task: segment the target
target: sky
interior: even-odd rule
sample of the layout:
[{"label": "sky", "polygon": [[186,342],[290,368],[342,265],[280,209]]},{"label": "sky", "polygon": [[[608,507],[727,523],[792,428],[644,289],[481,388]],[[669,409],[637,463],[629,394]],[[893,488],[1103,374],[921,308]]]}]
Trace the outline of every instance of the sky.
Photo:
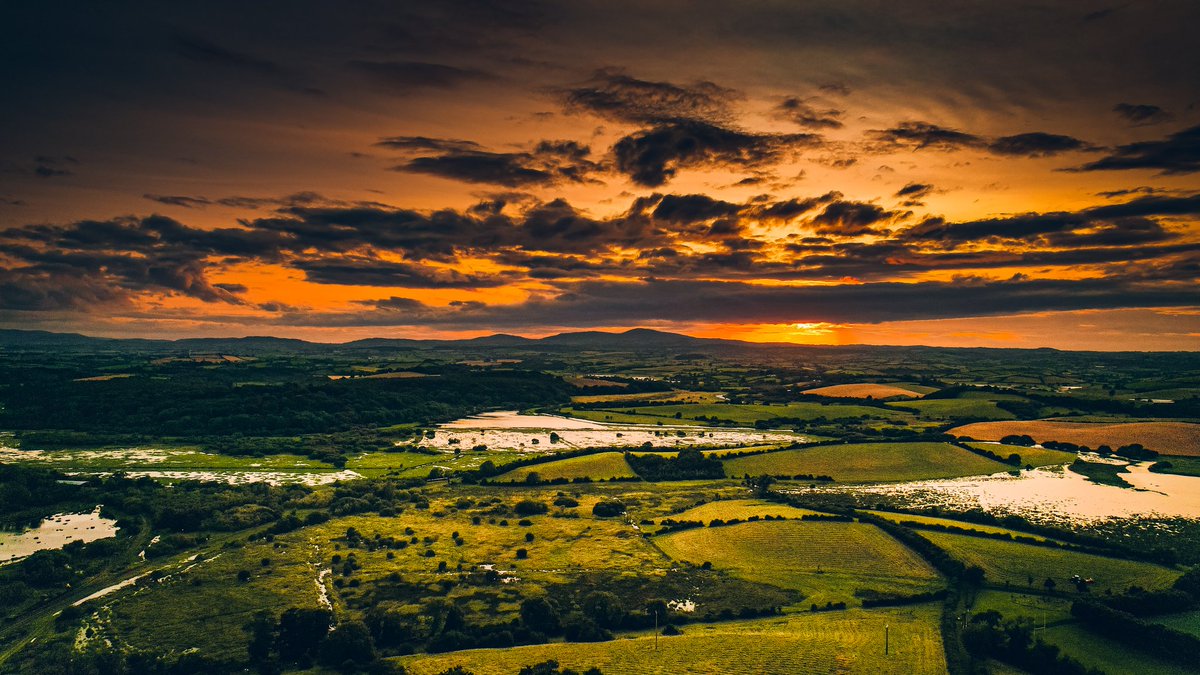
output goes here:
[{"label": "sky", "polygon": [[946,2],[849,0],[496,2],[485,0],[422,2],[117,2],[0,4],[0,264],[0,326],[134,337],[273,335],[334,342],[373,336],[439,338],[649,327],[700,336],[812,344],[906,344],[1113,350],[1197,350],[1200,342],[1200,4],[1191,0]]}]

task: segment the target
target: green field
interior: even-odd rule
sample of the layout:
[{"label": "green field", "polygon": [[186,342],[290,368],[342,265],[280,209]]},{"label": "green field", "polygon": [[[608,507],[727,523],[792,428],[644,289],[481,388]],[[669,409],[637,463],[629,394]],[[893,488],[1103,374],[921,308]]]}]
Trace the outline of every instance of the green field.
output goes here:
[{"label": "green field", "polygon": [[807,521],[761,521],[722,527],[690,529],[657,537],[653,541],[671,558],[698,565],[707,562],[742,579],[800,591],[806,594],[805,603],[845,602],[855,604],[855,592],[865,590],[900,593],[912,593],[931,590],[941,585],[938,575],[924,560],[874,526],[858,523]]},{"label": "green field", "polygon": [[1052,626],[1043,631],[1036,631],[1035,636],[1050,644],[1058,646],[1062,651],[1087,666],[1111,674],[1182,675],[1188,673],[1194,674],[1197,670],[1143,654],[1128,646],[1107,639],[1088,631],[1075,623]]},{"label": "green field", "polygon": [[1005,534],[1028,537],[1043,541],[1048,539],[1040,535],[1028,534],[1001,527],[945,518],[883,511],[867,511],[867,512],[896,523],[907,521],[958,528],[987,533]]},{"label": "green field", "polygon": [[560,410],[561,414],[587,420],[617,424],[674,425],[697,426],[704,426],[704,423],[695,420],[683,419],[673,419],[660,416],[640,414],[628,414],[622,411],[602,409],[576,409],[568,407]]},{"label": "green field", "polygon": [[1192,634],[1200,638],[1200,610],[1194,610],[1189,612],[1153,617],[1152,622],[1164,625],[1176,630]]},{"label": "green field", "polygon": [[542,481],[561,479],[590,478],[594,480],[606,480],[614,478],[624,478],[636,476],[620,451],[602,453],[564,459],[516,469],[498,476],[495,480],[499,482],[524,482],[529,474],[536,473]]},{"label": "green field", "polygon": [[728,460],[725,464],[727,476],[759,475],[790,476],[809,474],[830,476],[839,482],[876,482],[917,480],[997,473],[1012,468],[1006,465],[945,443],[867,443],[823,446],[775,452]]},{"label": "green field", "polygon": [[1030,585],[1028,578],[1033,577],[1033,587],[1039,587],[1047,578],[1054,579],[1058,591],[1074,591],[1069,579],[1074,575],[1095,579],[1091,593],[1103,593],[1109,589],[1118,594],[1134,584],[1149,589],[1165,588],[1181,575],[1179,571],[1153,564],[1092,555],[1079,552],[970,536],[928,531],[921,531],[922,535],[965,563],[983,568],[990,583],[998,584],[1007,582],[1018,588]]},{"label": "green field", "polygon": [[1158,461],[1170,463],[1170,467],[1165,469],[1161,468],[1155,469],[1156,472],[1169,473],[1181,475],[1200,477],[1200,457],[1188,457],[1171,456],[1167,457],[1160,457]]},{"label": "green field", "polygon": [[[860,610],[798,615],[760,620],[682,626],[683,635],[659,638],[656,651],[653,637],[646,635],[600,643],[557,643],[500,650],[490,649],[449,654],[406,657],[399,660],[412,675],[435,675],[457,665],[479,675],[511,675],[524,666],[552,659],[579,672],[595,666],[606,675],[660,675],[730,673],[753,673],[779,675],[840,673],[932,675],[946,673],[936,606],[926,605],[902,609]],[[886,624],[890,637],[890,654],[885,656],[881,645]]]},{"label": "green field", "polygon": [[1021,446],[1005,445],[996,443],[974,442],[969,442],[964,445],[975,448],[989,451],[1006,458],[1013,453],[1020,455],[1022,466],[1031,465],[1035,467],[1069,464],[1078,457],[1075,453],[1061,451]]},{"label": "green field", "polygon": [[1028,618],[1039,628],[1043,625],[1053,625],[1057,623],[1074,621],[1070,611],[1072,599],[1046,595],[995,590],[982,590],[976,594],[969,612],[976,614],[992,610],[1000,612],[1006,619],[1021,618]]},{"label": "green field", "polygon": [[798,518],[802,515],[816,513],[809,510],[755,499],[713,500],[669,517],[679,521],[697,521],[707,523],[715,519],[727,520],[734,519],[744,519],[755,516],[782,516],[786,518]]},{"label": "green field", "polygon": [[1017,418],[1013,414],[998,407],[994,401],[974,398],[965,399],[935,399],[897,402],[888,404],[892,407],[915,411],[923,417],[947,420],[965,419],[980,420],[1008,420]]}]

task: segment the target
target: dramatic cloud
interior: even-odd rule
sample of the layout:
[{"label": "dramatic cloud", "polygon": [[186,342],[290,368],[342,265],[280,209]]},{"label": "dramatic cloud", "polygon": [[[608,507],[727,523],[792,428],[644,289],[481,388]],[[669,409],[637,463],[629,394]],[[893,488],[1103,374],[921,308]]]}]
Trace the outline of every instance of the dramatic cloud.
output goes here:
[{"label": "dramatic cloud", "polygon": [[819,144],[821,138],[812,134],[778,134],[745,132],[699,121],[685,121],[662,125],[624,137],[612,149],[617,169],[636,183],[649,187],[658,187],[672,179],[681,168],[720,166],[727,169],[742,169],[758,167],[779,160],[788,153]]},{"label": "dramatic cloud", "polygon": [[987,148],[990,152],[1000,155],[1031,157],[1044,157],[1056,155],[1065,152],[1087,150],[1093,148],[1090,144],[1069,136],[1036,132],[999,137],[987,144]]},{"label": "dramatic cloud", "polygon": [[838,129],[844,126],[841,120],[846,111],[827,107],[817,107],[805,100],[795,97],[790,97],[781,102],[775,109],[776,116],[785,119],[805,128],[814,129]]},{"label": "dramatic cloud", "polygon": [[419,153],[423,151],[430,151],[437,154],[418,154],[392,169],[399,171],[427,174],[470,183],[481,183],[512,187],[555,184],[565,182],[583,183],[592,180],[592,176],[603,168],[600,164],[589,159],[590,148],[573,141],[542,141],[526,152],[495,152],[486,150],[477,144],[469,141],[420,137],[394,137],[381,140],[377,145],[397,150]]},{"label": "dramatic cloud", "polygon": [[1096,171],[1142,169],[1158,170],[1160,175],[1173,175],[1194,173],[1200,170],[1200,126],[1195,126],[1169,135],[1165,140],[1138,142],[1118,146],[1109,155],[1079,167],[1074,171]]},{"label": "dramatic cloud", "polygon": [[873,225],[891,219],[899,215],[894,212],[887,211],[877,205],[861,202],[837,201],[830,204],[811,221],[815,224],[815,231],[819,234],[835,234],[843,236],[856,236],[875,232]]},{"label": "dramatic cloud", "polygon": [[683,85],[642,80],[631,77],[618,70],[599,70],[591,80],[578,87],[562,89],[556,92],[570,110],[585,111],[615,121],[643,124],[659,124],[683,121],[719,121],[731,117],[731,105],[742,97],[740,93],[706,81]]},{"label": "dramatic cloud", "polygon": [[1118,228],[1128,226],[1132,222],[1137,229],[1147,227],[1142,221],[1129,221],[1146,217],[1192,215],[1200,214],[1200,194],[1186,197],[1168,197],[1146,196],[1125,203],[1100,206],[1073,212],[1030,213],[1007,217],[956,223],[949,223],[939,219],[929,219],[900,233],[901,240],[938,242],[950,246],[988,240],[1022,240],[1100,226]]},{"label": "dramatic cloud", "polygon": [[1161,123],[1171,119],[1171,115],[1158,105],[1119,103],[1112,109],[1116,114],[1133,125],[1138,126],[1143,126]]}]

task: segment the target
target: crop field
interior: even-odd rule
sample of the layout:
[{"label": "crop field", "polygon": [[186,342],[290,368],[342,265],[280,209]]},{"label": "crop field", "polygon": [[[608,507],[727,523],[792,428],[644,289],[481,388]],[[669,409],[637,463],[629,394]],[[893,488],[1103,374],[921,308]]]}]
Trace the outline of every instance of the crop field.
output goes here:
[{"label": "crop field", "polygon": [[1065,653],[1091,668],[1097,668],[1106,673],[1115,674],[1119,673],[1169,675],[1193,674],[1197,671],[1175,663],[1141,653],[1131,648],[1104,638],[1086,630],[1076,623],[1069,623],[1037,631],[1034,635],[1049,644],[1057,646]]},{"label": "crop field", "polygon": [[1030,465],[1036,467],[1062,465],[1072,463],[1078,457],[1075,453],[1031,447],[1006,445],[993,442],[967,442],[967,446],[993,452],[1002,457],[1007,457],[1014,452],[1021,456],[1021,466]]},{"label": "crop field", "polygon": [[913,552],[874,526],[858,523],[811,521],[760,521],[729,526],[691,529],[659,536],[653,540],[671,558],[699,565],[705,562],[742,579],[800,591],[806,594],[805,603],[845,602],[855,604],[856,591],[872,590],[883,592],[915,593],[934,589],[941,583],[937,572]]},{"label": "crop field", "polygon": [[1054,579],[1057,590],[1071,590],[1070,578],[1075,575],[1095,579],[1091,593],[1104,593],[1107,589],[1119,594],[1134,584],[1149,589],[1165,588],[1181,575],[1179,571],[1153,564],[1094,555],[1078,552],[970,536],[927,531],[920,534],[968,565],[978,565],[985,570],[989,582],[995,584],[1007,582],[1018,588],[1029,585],[1028,577],[1033,576],[1035,586],[1043,583],[1047,579]]},{"label": "crop field", "polygon": [[998,440],[1009,435],[1029,435],[1039,442],[1053,441],[1068,442],[1093,448],[1106,444],[1113,448],[1138,442],[1145,447],[1167,455],[1200,456],[1200,424],[1181,422],[1135,422],[1111,424],[1087,423],[1045,420],[985,422],[969,424],[951,429],[948,433],[960,436],[968,436],[977,440]]},{"label": "crop field", "polygon": [[767,453],[728,460],[725,464],[727,476],[760,475],[788,476],[803,475],[829,475],[839,482],[877,482],[931,479],[995,473],[1012,468],[1001,463],[945,443],[867,443],[821,446]]},{"label": "crop field", "polygon": [[895,402],[888,404],[892,407],[915,411],[923,417],[948,420],[963,419],[1008,420],[1015,419],[1015,415],[997,406],[995,402],[990,400],[971,398],[962,398],[958,399],[937,399]]},{"label": "crop field", "polygon": [[786,518],[798,518],[802,515],[816,513],[808,510],[756,499],[713,500],[669,517],[679,521],[699,521],[707,524],[715,519],[727,520],[734,519],[745,519],[755,516],[782,516]]},{"label": "crop field", "polygon": [[[554,658],[563,667],[581,672],[595,666],[607,675],[663,675],[750,672],[768,675],[867,673],[930,675],[945,673],[946,667],[934,604],[901,609],[853,610],[711,624],[684,625],[682,636],[660,637],[656,651],[653,636],[642,635],[601,643],[556,643],[501,650],[476,650],[454,654],[413,656],[398,659],[412,675],[435,675],[457,665],[478,675],[511,675],[524,666]],[[890,634],[890,655],[884,656],[882,643],[885,624]]]},{"label": "crop field", "polygon": [[496,482],[524,482],[529,474],[535,473],[543,480],[590,478],[594,480],[603,480],[632,477],[636,475],[630,467],[621,452],[608,452],[598,454],[569,458],[516,469],[496,477]]},{"label": "crop field", "polygon": [[1037,535],[1024,533],[1006,528],[991,525],[979,524],[954,519],[883,511],[867,511],[867,512],[896,523],[905,522],[915,522],[941,526],[954,527],[986,533],[1007,534],[1014,536],[1025,536],[1044,541],[1048,538]]},{"label": "crop field", "polygon": [[838,398],[863,398],[884,399],[900,397],[905,398],[919,398],[920,394],[907,388],[898,387],[890,384],[861,383],[857,384],[850,384],[834,385],[806,390],[800,393],[808,395]]}]

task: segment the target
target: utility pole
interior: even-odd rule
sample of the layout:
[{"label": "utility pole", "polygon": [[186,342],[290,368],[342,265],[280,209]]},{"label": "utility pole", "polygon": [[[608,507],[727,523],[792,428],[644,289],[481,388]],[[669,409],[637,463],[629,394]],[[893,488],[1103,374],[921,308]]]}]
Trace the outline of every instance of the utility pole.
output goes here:
[{"label": "utility pole", "polygon": [[657,651],[658,645],[658,614],[656,610],[654,611],[655,621],[655,635],[654,650]]},{"label": "utility pole", "polygon": [[888,624],[885,624],[885,655],[889,655],[890,645],[890,628]]}]

